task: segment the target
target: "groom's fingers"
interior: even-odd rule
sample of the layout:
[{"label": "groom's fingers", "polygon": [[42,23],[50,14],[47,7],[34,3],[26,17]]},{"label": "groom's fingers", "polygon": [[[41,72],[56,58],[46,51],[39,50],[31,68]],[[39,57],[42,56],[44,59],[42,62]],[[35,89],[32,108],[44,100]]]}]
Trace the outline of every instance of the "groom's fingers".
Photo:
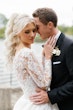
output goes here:
[{"label": "groom's fingers", "polygon": [[34,102],[33,103],[37,105],[41,104],[45,104],[47,102],[45,102],[43,100]]},{"label": "groom's fingers", "polygon": [[35,98],[40,97],[40,93],[37,93],[35,94],[31,96],[30,95],[30,99],[31,99]]},{"label": "groom's fingers", "polygon": [[42,100],[43,99],[39,96],[40,97],[31,97],[30,100],[34,102],[37,102]]},{"label": "groom's fingers", "polygon": [[47,91],[41,90],[41,92],[38,92],[34,95],[30,96],[30,99],[33,103],[38,104],[48,103],[49,101],[48,94],[45,92]]},{"label": "groom's fingers", "polygon": [[45,97],[43,100],[43,98],[39,96],[40,97],[37,97],[30,99],[34,104],[39,104],[48,103],[49,102]]},{"label": "groom's fingers", "polygon": [[36,96],[38,97],[31,97],[30,99],[33,103],[37,104],[41,104],[43,101],[44,103],[44,101],[41,96]]},{"label": "groom's fingers", "polygon": [[44,102],[43,100],[38,102],[33,102],[34,104],[39,105],[41,104],[45,104],[47,102]]}]

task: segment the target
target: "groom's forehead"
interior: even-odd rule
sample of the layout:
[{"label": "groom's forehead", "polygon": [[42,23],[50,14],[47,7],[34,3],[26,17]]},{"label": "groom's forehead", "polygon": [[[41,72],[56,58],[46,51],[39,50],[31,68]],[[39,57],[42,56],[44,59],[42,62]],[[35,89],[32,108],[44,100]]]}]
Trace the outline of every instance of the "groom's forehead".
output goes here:
[{"label": "groom's forehead", "polygon": [[34,20],[36,24],[37,24],[41,23],[38,17],[35,17]]}]

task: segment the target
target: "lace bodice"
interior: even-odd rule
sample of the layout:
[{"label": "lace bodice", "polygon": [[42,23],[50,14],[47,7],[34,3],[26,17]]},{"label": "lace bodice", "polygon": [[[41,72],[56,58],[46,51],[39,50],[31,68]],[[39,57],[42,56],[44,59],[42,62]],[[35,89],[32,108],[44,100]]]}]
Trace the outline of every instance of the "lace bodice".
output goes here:
[{"label": "lace bodice", "polygon": [[28,95],[30,92],[30,94],[35,92],[35,88],[38,87],[42,88],[45,87],[50,87],[51,77],[51,60],[46,60],[43,56],[42,58],[42,62],[40,62],[32,50],[28,48],[24,48],[22,49],[15,55],[13,63],[13,67],[14,71],[17,76],[18,80],[19,81],[24,92]]}]

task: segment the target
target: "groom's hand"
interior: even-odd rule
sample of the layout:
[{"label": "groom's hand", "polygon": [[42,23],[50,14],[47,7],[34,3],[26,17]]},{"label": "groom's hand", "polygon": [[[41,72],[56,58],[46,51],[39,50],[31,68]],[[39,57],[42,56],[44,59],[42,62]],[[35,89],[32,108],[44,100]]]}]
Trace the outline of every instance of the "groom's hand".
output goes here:
[{"label": "groom's hand", "polygon": [[35,104],[43,104],[51,102],[49,100],[49,99],[48,95],[46,91],[39,88],[37,88],[36,91],[37,93],[31,96],[30,95],[30,100]]}]

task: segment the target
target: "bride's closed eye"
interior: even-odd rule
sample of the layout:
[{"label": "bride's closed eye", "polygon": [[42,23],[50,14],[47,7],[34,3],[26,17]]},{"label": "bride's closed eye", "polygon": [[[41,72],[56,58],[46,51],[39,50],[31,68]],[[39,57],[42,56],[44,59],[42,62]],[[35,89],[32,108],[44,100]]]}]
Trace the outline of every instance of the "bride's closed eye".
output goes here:
[{"label": "bride's closed eye", "polygon": [[28,34],[31,32],[28,30],[23,33]]},{"label": "bride's closed eye", "polygon": [[27,30],[23,33],[28,34],[32,31],[33,33],[36,32],[36,28],[32,30]]}]

